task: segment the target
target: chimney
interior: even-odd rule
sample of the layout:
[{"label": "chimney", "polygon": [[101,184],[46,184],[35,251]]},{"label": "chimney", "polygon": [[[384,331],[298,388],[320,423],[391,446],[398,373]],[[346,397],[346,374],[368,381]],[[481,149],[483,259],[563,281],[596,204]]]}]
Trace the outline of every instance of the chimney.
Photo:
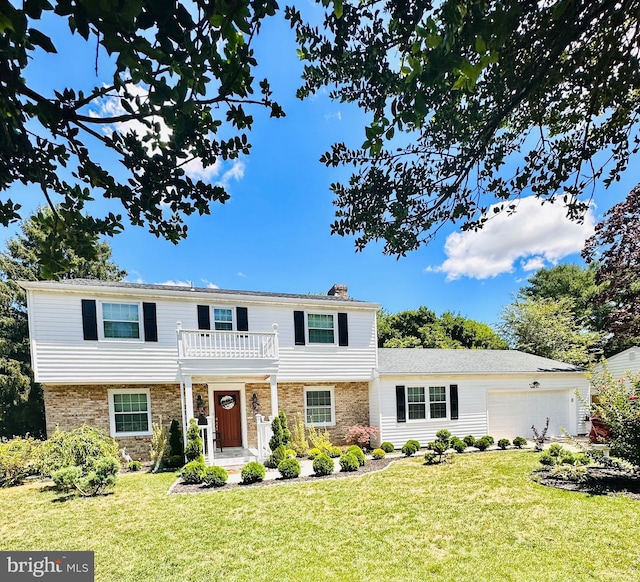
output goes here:
[{"label": "chimney", "polygon": [[348,289],[347,285],[339,284],[335,284],[328,292],[328,296],[333,296],[344,299],[348,299]]}]

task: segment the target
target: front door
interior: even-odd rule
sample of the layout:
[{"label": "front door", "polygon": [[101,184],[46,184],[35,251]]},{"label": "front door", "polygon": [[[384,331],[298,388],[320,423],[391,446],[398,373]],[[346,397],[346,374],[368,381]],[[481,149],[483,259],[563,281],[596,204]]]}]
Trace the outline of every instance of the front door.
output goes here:
[{"label": "front door", "polygon": [[231,390],[227,391],[214,391],[214,405],[217,428],[221,441],[222,448],[231,447],[242,447],[242,441],[241,418],[240,391]]}]

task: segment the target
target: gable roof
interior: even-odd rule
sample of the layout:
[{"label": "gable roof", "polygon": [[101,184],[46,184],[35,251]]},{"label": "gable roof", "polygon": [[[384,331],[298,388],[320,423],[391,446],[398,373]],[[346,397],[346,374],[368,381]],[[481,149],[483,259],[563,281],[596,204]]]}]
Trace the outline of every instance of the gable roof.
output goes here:
[{"label": "gable roof", "polygon": [[389,348],[379,348],[378,353],[379,362],[378,369],[381,374],[496,374],[558,372],[584,372],[583,368],[570,364],[514,350],[439,349]]}]

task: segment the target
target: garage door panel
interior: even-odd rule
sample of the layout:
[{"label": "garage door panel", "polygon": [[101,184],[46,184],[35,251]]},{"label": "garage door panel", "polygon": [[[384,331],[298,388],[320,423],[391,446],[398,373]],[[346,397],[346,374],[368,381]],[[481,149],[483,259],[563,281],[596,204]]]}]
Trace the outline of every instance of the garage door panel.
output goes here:
[{"label": "garage door panel", "polygon": [[573,392],[566,390],[561,391],[489,391],[488,396],[488,419],[489,433],[496,438],[507,438],[512,439],[516,436],[523,436],[527,438],[532,438],[532,424],[540,431],[544,428],[547,416],[549,420],[548,436],[561,436],[563,427],[571,432],[574,424],[572,420]]}]

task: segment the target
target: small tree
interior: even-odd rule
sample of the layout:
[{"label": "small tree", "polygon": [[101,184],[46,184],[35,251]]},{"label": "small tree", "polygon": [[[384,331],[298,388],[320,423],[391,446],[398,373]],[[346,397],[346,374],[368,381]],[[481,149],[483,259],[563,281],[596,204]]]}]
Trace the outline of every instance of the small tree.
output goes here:
[{"label": "small tree", "polygon": [[296,413],[295,422],[292,428],[291,433],[290,445],[293,450],[295,450],[298,457],[303,457],[307,455],[309,448],[309,444],[306,437],[306,431],[303,417],[300,413]]},{"label": "small tree", "polygon": [[185,454],[187,462],[196,461],[200,461],[204,462],[203,451],[203,443],[200,434],[200,430],[195,419],[195,418],[190,419],[186,437],[187,441],[185,449]]},{"label": "small tree", "polygon": [[153,431],[150,448],[151,459],[153,463],[152,472],[156,472],[163,466],[163,461],[169,453],[169,441],[167,429],[162,424],[162,417],[160,417],[158,424],[153,423],[152,430]]},{"label": "small tree", "polygon": [[182,437],[182,433],[179,422],[175,419],[173,419],[170,425],[169,432],[169,442],[170,456],[184,456],[184,450]]},{"label": "small tree", "polygon": [[546,439],[546,434],[548,430],[549,424],[549,417],[546,418],[545,427],[540,431],[532,424],[533,439],[535,444],[535,450],[540,453],[543,450]]},{"label": "small tree", "polygon": [[289,448],[289,442],[291,434],[287,426],[287,420],[284,411],[280,411],[279,415],[272,420],[272,432],[273,434],[269,442],[270,449],[274,452],[279,446],[284,446],[285,448]]}]

